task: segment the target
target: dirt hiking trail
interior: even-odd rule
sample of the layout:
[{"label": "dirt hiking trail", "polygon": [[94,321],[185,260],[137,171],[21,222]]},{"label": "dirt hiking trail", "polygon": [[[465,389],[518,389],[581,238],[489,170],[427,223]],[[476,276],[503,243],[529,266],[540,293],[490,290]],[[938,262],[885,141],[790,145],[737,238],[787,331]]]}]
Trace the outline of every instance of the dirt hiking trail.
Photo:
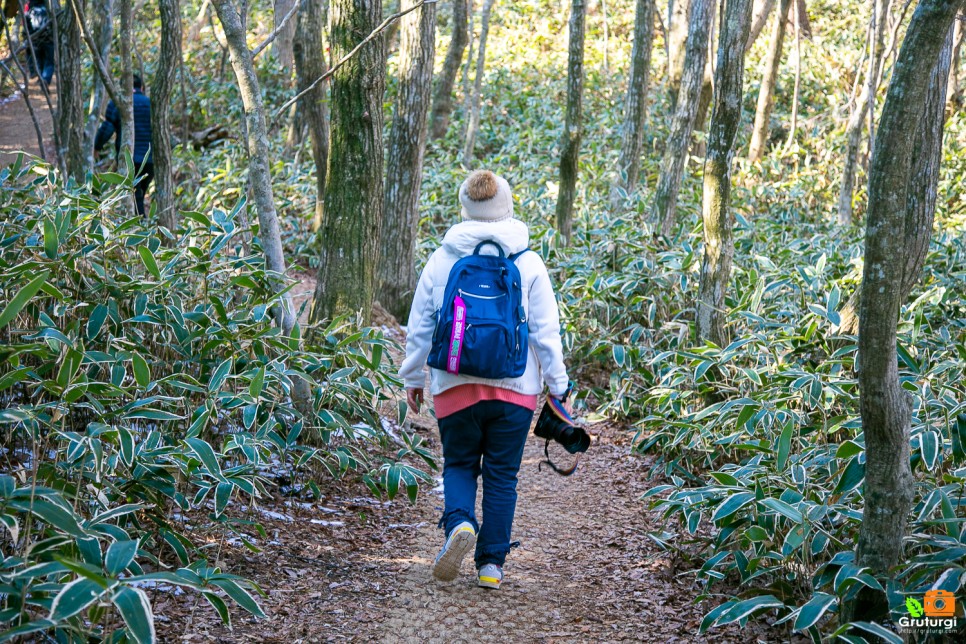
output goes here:
[{"label": "dirt hiking trail", "polygon": [[[14,162],[20,151],[36,156],[40,156],[35,127],[22,95],[0,98],[0,169]],[[43,93],[36,81],[32,80],[29,85],[29,98],[44,137],[48,160],[52,160],[54,152],[52,115],[48,107]],[[50,87],[52,105],[56,110],[56,80]],[[10,87],[9,79],[6,79],[6,88]]]}]

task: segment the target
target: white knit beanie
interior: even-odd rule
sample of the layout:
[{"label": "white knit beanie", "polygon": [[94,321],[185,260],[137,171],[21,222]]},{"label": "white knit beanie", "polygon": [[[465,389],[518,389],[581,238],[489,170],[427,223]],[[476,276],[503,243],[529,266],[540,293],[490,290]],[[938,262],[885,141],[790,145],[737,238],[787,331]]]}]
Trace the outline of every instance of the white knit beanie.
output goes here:
[{"label": "white knit beanie", "polygon": [[466,219],[479,221],[496,222],[513,218],[513,208],[511,188],[506,180],[490,171],[486,170],[478,170],[472,172],[462,184],[459,191],[459,198],[462,205],[462,216]]}]

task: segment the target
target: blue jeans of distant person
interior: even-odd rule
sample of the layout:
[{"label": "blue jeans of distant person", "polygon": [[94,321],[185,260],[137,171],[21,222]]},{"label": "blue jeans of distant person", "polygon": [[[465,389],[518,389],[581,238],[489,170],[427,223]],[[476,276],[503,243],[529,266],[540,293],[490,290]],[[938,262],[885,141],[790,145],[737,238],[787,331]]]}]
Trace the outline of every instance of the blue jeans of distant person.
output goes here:
[{"label": "blue jeans of distant person", "polygon": [[[448,535],[460,522],[469,521],[477,531],[478,536],[475,557],[476,567],[492,563],[502,566],[510,549],[510,538],[517,498],[517,476],[534,411],[521,406],[496,400],[485,400],[438,420],[443,450],[444,515],[440,523]],[[475,514],[478,478],[483,475],[482,523],[478,523]]]}]

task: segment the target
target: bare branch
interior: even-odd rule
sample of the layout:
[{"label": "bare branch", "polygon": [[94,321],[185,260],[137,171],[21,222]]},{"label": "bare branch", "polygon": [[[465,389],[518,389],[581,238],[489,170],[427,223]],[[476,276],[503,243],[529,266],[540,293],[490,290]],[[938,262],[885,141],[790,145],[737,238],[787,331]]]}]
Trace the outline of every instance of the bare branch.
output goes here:
[{"label": "bare branch", "polygon": [[289,11],[277,25],[270,35],[252,51],[252,59],[256,58],[267,46],[273,42],[291,18],[297,11],[301,3],[301,0],[296,0],[292,7]]}]

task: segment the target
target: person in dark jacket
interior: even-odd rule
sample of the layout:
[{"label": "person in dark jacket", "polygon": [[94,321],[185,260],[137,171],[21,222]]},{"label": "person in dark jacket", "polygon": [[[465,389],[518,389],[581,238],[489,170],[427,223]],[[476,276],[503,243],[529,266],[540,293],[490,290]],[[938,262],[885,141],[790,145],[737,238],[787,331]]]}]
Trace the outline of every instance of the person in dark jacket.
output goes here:
[{"label": "person in dark jacket", "polygon": [[29,38],[27,53],[31,78],[39,76],[41,81],[45,85],[49,85],[53,77],[55,60],[54,43],[47,0],[34,0],[24,5],[24,26],[22,37],[25,41]]},{"label": "person in dark jacket", "polygon": [[[134,140],[133,159],[136,169],[135,198],[138,215],[145,215],[144,196],[153,178],[153,165],[150,146],[152,138],[151,125],[151,108],[150,99],[143,92],[143,84],[139,75],[134,74],[133,116],[134,122]],[[109,101],[104,118],[97,132],[94,143],[95,150],[101,150],[115,134],[115,155],[120,153],[122,133],[120,113],[114,102]]]}]

